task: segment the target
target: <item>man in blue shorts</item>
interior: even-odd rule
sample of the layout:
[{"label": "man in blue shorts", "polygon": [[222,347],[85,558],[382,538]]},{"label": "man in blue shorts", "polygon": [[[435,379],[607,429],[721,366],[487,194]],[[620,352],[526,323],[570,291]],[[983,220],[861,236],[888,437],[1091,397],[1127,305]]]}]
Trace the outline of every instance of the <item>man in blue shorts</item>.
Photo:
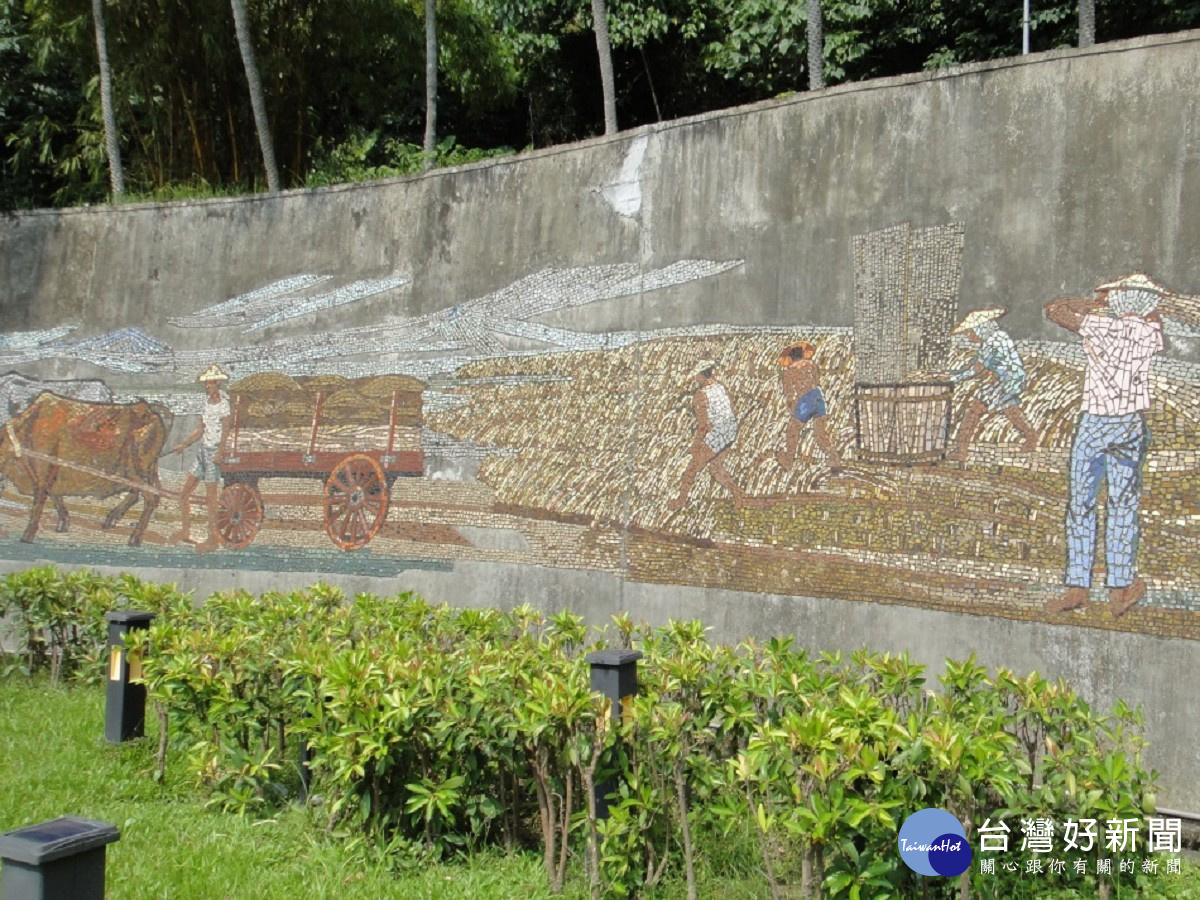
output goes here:
[{"label": "man in blue shorts", "polygon": [[800,437],[805,426],[811,422],[815,442],[826,457],[832,470],[837,471],[842,467],[842,459],[834,443],[827,424],[827,406],[820,382],[820,371],[814,360],[816,349],[812,343],[802,341],[788,346],[781,351],[778,363],[783,367],[782,384],[784,394],[792,413],[787,427],[784,450],[776,454],[777,463],[784,469],[791,469],[795,461]]}]

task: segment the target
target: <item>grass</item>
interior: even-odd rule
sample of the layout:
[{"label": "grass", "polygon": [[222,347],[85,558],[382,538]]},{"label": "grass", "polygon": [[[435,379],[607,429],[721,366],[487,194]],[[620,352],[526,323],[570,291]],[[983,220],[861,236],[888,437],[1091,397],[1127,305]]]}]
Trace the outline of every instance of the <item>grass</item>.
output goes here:
[{"label": "grass", "polygon": [[[550,894],[539,853],[483,852],[462,861],[434,864],[393,854],[387,859],[373,849],[325,837],[322,812],[295,806],[260,822],[207,808],[183,771],[182,753],[176,750],[163,785],[154,782],[156,727],[148,720],[146,738],[115,746],[104,739],[104,692],[102,686],[51,687],[46,680],[0,675],[0,833],[68,814],[114,823],[122,838],[107,848],[107,900],[217,898],[232,900],[334,898],[399,898],[417,900],[579,898],[586,896],[582,872],[571,873],[564,895]],[[758,880],[715,877],[706,878],[706,894],[729,900],[767,900],[767,887]],[[661,900],[685,896],[683,884],[663,884],[652,895]]]},{"label": "grass", "polygon": [[117,746],[104,740],[104,696],[101,687],[54,689],[40,682],[0,677],[0,833],[67,814],[107,821],[119,827],[121,839],[107,848],[108,900],[127,898],[325,898],[531,898],[550,897],[539,857],[532,854],[511,855],[482,854],[460,865],[389,866],[372,853],[324,838],[310,811],[296,807],[268,820],[258,822],[207,809],[181,773],[169,771],[165,785],[153,782],[155,736]]}]

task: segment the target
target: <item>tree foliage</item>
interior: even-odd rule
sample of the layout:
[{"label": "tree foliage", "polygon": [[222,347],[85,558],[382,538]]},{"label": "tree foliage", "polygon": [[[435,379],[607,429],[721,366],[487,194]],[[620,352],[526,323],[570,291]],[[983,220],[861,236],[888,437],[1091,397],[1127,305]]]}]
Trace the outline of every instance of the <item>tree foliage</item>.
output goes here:
[{"label": "tree foliage", "polygon": [[[254,36],[266,110],[284,187],[308,183],[330,153],[347,142],[361,148],[363,135],[378,135],[364,167],[394,167],[384,148],[423,144],[425,112],[425,0],[246,0],[247,32]],[[181,185],[217,192],[252,189],[265,179],[229,3],[224,0],[110,0],[104,7],[114,113],[130,196],[175,195]],[[599,134],[606,125],[591,0],[439,0],[437,7],[438,130],[466,148],[543,146]],[[606,0],[617,119],[626,128],[802,90],[814,82],[808,59],[808,0]],[[99,72],[90,0],[0,0],[0,155],[4,160],[0,208],[103,201],[108,193]],[[823,82],[831,84],[1015,55],[1021,51],[1021,4],[978,0],[823,0]],[[1099,42],[1200,26],[1199,0],[1095,0],[1095,37]],[[1079,38],[1078,0],[1040,0],[1033,4],[1032,45],[1035,51],[1075,45]]]},{"label": "tree foliage", "polygon": [[[146,0],[108,4],[106,20],[116,114],[128,154],[127,177],[131,194],[146,196],[175,183],[251,188],[265,177],[237,41],[230,3],[219,0]],[[408,0],[249,0],[247,30],[253,37],[273,141],[285,185],[303,183],[318,141],[332,147],[365,128],[395,139],[421,142],[424,110],[424,10]],[[94,38],[87,0],[0,0],[0,65],[14,72],[15,97],[1,104],[9,204],[91,202],[103,198],[104,159]],[[512,67],[492,31],[467,2],[442,3],[444,31],[440,59],[448,107],[463,121],[479,106],[504,104],[512,93]]]},{"label": "tree foliage", "polygon": [[[802,897],[921,896],[921,883],[896,854],[896,833],[912,810],[937,806],[957,816],[971,840],[988,819],[1131,819],[1155,814],[1154,773],[1144,768],[1141,714],[1120,704],[1107,716],[1098,715],[1064,683],[949,660],[936,691],[928,691],[925,670],[905,657],[863,651],[812,657],[785,638],[729,646],[711,644],[703,622],[673,622],[655,629],[621,616],[600,636],[567,611],[549,617],[526,605],[509,612],[437,608],[412,595],[347,597],[321,584],[301,593],[217,593],[199,607],[180,597],[143,634],[145,682],[172,740],[217,806],[264,814],[297,787],[295,764],[304,745],[329,832],[418,854],[442,856],[491,845],[538,847],[551,891],[563,891],[576,858],[592,896],[640,896],[670,873],[696,897],[696,866],[719,845],[760,873],[774,897],[796,884]],[[585,654],[598,639],[641,649],[638,696],[613,720],[611,701],[591,691]],[[1136,875],[1084,878],[1068,862],[1064,876],[1042,875],[1038,886],[1140,885]],[[607,797],[608,818],[598,816],[597,789]],[[1014,844],[1006,860],[1029,856]]]}]

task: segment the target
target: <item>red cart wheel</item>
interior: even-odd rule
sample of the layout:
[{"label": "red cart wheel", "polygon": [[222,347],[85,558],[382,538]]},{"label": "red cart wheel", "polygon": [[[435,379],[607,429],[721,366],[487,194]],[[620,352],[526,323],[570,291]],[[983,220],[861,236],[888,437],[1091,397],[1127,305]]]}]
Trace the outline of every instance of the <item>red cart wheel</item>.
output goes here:
[{"label": "red cart wheel", "polygon": [[384,471],[377,461],[365,454],[349,456],[336,466],[326,481],[324,496],[324,517],[326,530],[331,540],[343,550],[356,550],[366,545],[376,534],[386,518],[389,498]]},{"label": "red cart wheel", "polygon": [[217,514],[217,529],[219,537],[225,546],[236,549],[243,549],[252,542],[260,529],[264,516],[264,509],[260,493],[255,485],[242,482],[235,482],[226,486],[219,495]]}]

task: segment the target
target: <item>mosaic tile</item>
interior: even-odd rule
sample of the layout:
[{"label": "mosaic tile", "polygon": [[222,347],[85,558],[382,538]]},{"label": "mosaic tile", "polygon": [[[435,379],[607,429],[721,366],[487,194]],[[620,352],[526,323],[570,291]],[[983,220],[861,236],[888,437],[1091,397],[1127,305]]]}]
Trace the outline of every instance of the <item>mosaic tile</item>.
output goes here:
[{"label": "mosaic tile", "polygon": [[[653,269],[627,264],[540,269],[499,289],[424,317],[395,317],[340,331],[305,330],[304,316],[405,287],[406,276],[358,280],[301,274],[171,320],[171,327],[286,331],[288,335],[226,348],[171,347],[171,337],[128,327],[78,341],[66,341],[70,328],[3,336],[0,358],[88,360],[113,372],[111,380],[42,381],[14,372],[0,378],[0,409],[13,431],[0,430],[0,556],[124,565],[388,574],[465,560],[603,571],[640,581],[918,605],[938,610],[1200,638],[1200,495],[1194,480],[1200,457],[1200,366],[1159,351],[1152,332],[1107,315],[1059,341],[1012,340],[1000,310],[959,308],[964,226],[950,223],[923,229],[904,223],[853,239],[854,325],[838,327],[730,325],[708,322],[673,328],[589,333],[543,322],[547,314],[719,278],[743,261],[684,259]],[[160,417],[167,450],[194,432],[208,401],[192,380],[214,362],[230,374],[214,523],[223,544],[210,555],[171,540],[184,523],[180,499],[198,447],[142,465],[105,460],[137,431],[120,413],[142,403]],[[108,476],[82,490],[67,477],[40,497],[10,437],[27,449]],[[30,427],[29,406],[42,390],[102,392],[60,418],[65,445]],[[189,532],[202,545],[209,529],[206,489],[192,487]],[[1120,617],[1102,600],[1140,580],[1146,588]],[[151,488],[157,503],[145,521],[136,507],[111,515],[138,488]],[[1061,611],[1066,588],[1094,585],[1088,610]],[[1189,333],[1167,319],[1167,344]],[[65,531],[57,531],[59,505],[68,513]]]}]

